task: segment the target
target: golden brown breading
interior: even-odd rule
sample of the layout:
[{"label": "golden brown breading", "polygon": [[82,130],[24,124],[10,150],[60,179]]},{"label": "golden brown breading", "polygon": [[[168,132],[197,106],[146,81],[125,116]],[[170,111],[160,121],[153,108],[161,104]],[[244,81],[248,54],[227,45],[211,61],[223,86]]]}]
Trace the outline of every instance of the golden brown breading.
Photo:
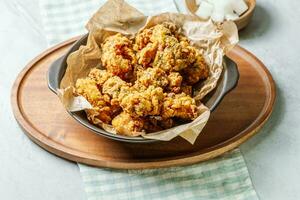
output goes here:
[{"label": "golden brown breading", "polygon": [[[117,112],[118,108],[110,105],[110,98],[108,95],[102,94],[101,93],[97,86],[96,81],[90,78],[86,78],[84,79],[78,79],[75,86],[76,94],[85,97],[93,107],[93,109],[89,110],[87,110],[88,116],[90,120],[94,117],[100,119],[102,122],[106,123],[110,123],[115,113]],[[93,117],[92,117],[88,115],[92,115]]]},{"label": "golden brown breading", "polygon": [[142,65],[144,67],[148,67],[150,63],[154,60],[157,50],[158,46],[157,43],[148,43],[142,50],[137,53],[138,64]]},{"label": "golden brown breading", "polygon": [[121,110],[119,106],[110,105],[112,106],[98,107],[93,107],[93,109],[90,109],[86,110],[87,116],[90,121],[95,124],[99,123],[96,121],[99,120],[103,123],[110,124],[112,120]]},{"label": "golden brown breading", "polygon": [[132,70],[134,65],[137,63],[135,53],[134,55],[131,39],[130,41],[127,37],[123,36],[119,33],[118,34],[108,37],[101,46],[102,51],[101,62],[102,60],[102,65],[105,66],[108,71],[115,75],[117,75],[123,78],[126,76],[126,73],[130,73]]},{"label": "golden brown breading", "polygon": [[178,41],[176,37],[172,35],[172,34],[171,30],[167,28],[167,27],[162,24],[157,24],[159,25],[154,26],[152,32],[152,36],[151,34],[150,41],[153,43],[158,43],[159,47],[160,50],[166,47],[167,46],[169,47],[174,45],[174,44],[178,43]]},{"label": "golden brown breading", "polygon": [[178,42],[173,45],[174,46],[167,47],[161,51],[157,51],[157,53],[153,63],[153,67],[157,67],[162,69],[165,71],[179,71],[187,67],[192,64],[195,60],[196,56],[196,52],[195,48],[191,46],[186,42],[182,42],[178,43]]},{"label": "golden brown breading", "polygon": [[82,95],[84,97],[94,106],[99,106],[106,105],[110,100],[109,96],[105,95],[102,95],[101,90],[100,92],[97,86],[96,81],[90,78],[84,78],[82,79],[78,79],[76,82],[75,89],[76,87],[76,92],[78,95]]},{"label": "golden brown breading", "polygon": [[168,76],[169,86],[172,87],[177,87],[181,86],[182,80],[183,79],[181,75],[179,74],[181,73],[175,72],[171,72]]},{"label": "golden brown breading", "polygon": [[163,22],[161,25],[170,30],[170,32],[174,35],[179,34],[178,28],[174,23],[170,22]]},{"label": "golden brown breading", "polygon": [[148,28],[150,29],[145,29],[138,33],[135,38],[134,50],[136,51],[140,50],[146,46],[150,41],[150,36],[151,38],[153,28]]},{"label": "golden brown breading", "polygon": [[176,117],[187,120],[194,119],[197,117],[197,107],[194,99],[184,93],[179,94],[169,93],[167,97],[164,99],[161,116],[165,119]]},{"label": "golden brown breading", "polygon": [[179,42],[185,42],[189,43],[189,41],[187,37],[181,34],[177,34],[176,37],[177,38]]},{"label": "golden brown breading", "polygon": [[135,42],[134,49],[137,51],[142,49],[149,43],[155,43],[160,47],[158,48],[162,49],[166,46],[172,46],[173,44],[178,42],[177,37],[176,39],[177,34],[179,34],[176,27],[174,23],[164,22],[166,23],[159,24],[154,26],[150,28],[145,29],[138,33],[135,38]]},{"label": "golden brown breading", "polygon": [[137,84],[142,85],[147,87],[151,85],[157,87],[161,87],[163,88],[168,85],[169,81],[168,80],[167,74],[162,70],[159,68],[148,68],[144,70],[142,70],[137,72]]},{"label": "golden brown breading", "polygon": [[144,124],[144,120],[141,118],[134,118],[126,112],[123,112],[118,115],[112,120],[112,125],[115,129],[118,134],[129,136],[137,136],[141,134],[142,131],[143,133]]},{"label": "golden brown breading", "polygon": [[193,96],[193,89],[191,85],[187,85],[183,84],[180,89],[181,91],[182,92],[186,94],[186,95]]},{"label": "golden brown breading", "polygon": [[188,38],[185,36],[183,34],[181,30],[181,29],[178,28],[174,23],[170,22],[165,22],[161,24],[163,25],[163,26],[170,30],[171,34],[180,42],[184,41],[185,42],[189,42]]},{"label": "golden brown breading", "polygon": [[193,65],[188,67],[183,70],[183,74],[187,83],[192,85],[193,84],[197,83],[200,80],[207,78],[209,74],[209,70],[207,65],[205,62],[204,58],[198,53],[196,59],[196,60],[193,64]]},{"label": "golden brown breading", "polygon": [[141,32],[137,34],[135,42],[135,49],[138,53],[137,54],[138,63],[145,67],[149,67],[149,64],[151,64],[155,58],[158,49],[162,50],[167,46],[171,46],[178,42],[176,38],[172,35],[170,29],[167,28],[163,25],[157,25],[149,29],[145,29]]},{"label": "golden brown breading", "polygon": [[159,24],[149,29],[145,29],[136,36],[136,51],[138,51],[138,63],[146,67],[150,67],[153,60],[152,67],[157,67],[162,69],[167,72],[172,71],[179,71],[187,67],[197,61],[196,48],[190,45],[188,39],[180,33],[174,24],[166,22],[168,23]]},{"label": "golden brown breading", "polygon": [[180,74],[181,73],[175,72],[171,72],[168,76],[169,85],[168,86],[168,90],[175,93],[179,93],[181,89],[180,89],[183,78],[182,77]]},{"label": "golden brown breading", "polygon": [[143,117],[143,116],[154,115],[159,115],[160,113],[162,102],[164,98],[163,88],[159,87],[149,86],[146,90],[142,91],[133,91],[121,99],[120,105],[124,111],[128,113],[132,116]]},{"label": "golden brown breading", "polygon": [[110,78],[103,84],[102,91],[102,93],[105,94],[109,95],[112,99],[119,99],[120,94],[123,93],[123,90],[128,89],[129,91],[130,86],[131,85],[127,83],[117,76],[114,76]]},{"label": "golden brown breading", "polygon": [[98,87],[102,87],[105,82],[110,78],[114,75],[113,74],[105,70],[102,70],[97,68],[93,68],[90,72],[88,76],[89,77],[95,81],[97,83]]}]

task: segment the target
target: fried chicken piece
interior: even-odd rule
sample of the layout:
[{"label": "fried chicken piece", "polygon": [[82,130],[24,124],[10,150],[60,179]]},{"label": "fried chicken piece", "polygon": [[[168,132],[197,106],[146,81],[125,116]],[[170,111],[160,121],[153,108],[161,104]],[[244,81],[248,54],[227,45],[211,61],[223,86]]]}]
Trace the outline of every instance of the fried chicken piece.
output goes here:
[{"label": "fried chicken piece", "polygon": [[152,35],[153,28],[149,28],[151,29],[145,29],[138,33],[135,38],[134,50],[137,51],[142,49],[150,42],[150,38]]},{"label": "fried chicken piece", "polygon": [[149,43],[142,49],[137,54],[138,64],[142,65],[144,67],[148,67],[149,65],[154,59],[155,58],[158,46],[157,43]]},{"label": "fried chicken piece", "polygon": [[113,105],[109,107],[108,106],[102,107],[93,107],[93,109],[89,109],[85,111],[87,115],[88,120],[95,124],[99,124],[99,120],[101,123],[110,124],[112,120],[121,110],[119,106],[113,106]]},{"label": "fried chicken piece", "polygon": [[156,53],[158,48],[162,50],[166,46],[171,46],[178,42],[176,38],[172,35],[172,32],[168,28],[163,25],[157,25],[153,27],[152,28],[143,30],[141,33],[137,34],[136,38],[136,51],[138,51],[137,57],[138,61],[138,63],[145,67],[149,65],[149,63],[155,59]]},{"label": "fried chicken piece", "polygon": [[178,33],[179,33],[178,27],[173,23],[171,22],[163,22],[161,25],[170,30],[170,32],[174,35]]},{"label": "fried chicken piece", "polygon": [[177,38],[173,35],[171,30],[163,24],[159,24],[155,26],[154,25],[152,32],[152,36],[151,34],[150,41],[153,43],[157,43],[159,47],[157,48],[160,50],[164,49],[166,47],[170,47],[174,46],[178,42]]},{"label": "fried chicken piece", "polygon": [[170,22],[165,22],[161,24],[163,26],[170,30],[171,34],[179,41],[177,42],[189,42],[188,38],[182,34],[182,33],[181,29],[177,27],[174,23]]},{"label": "fried chicken piece", "polygon": [[130,116],[131,115],[125,112],[123,112],[118,115],[112,120],[112,125],[115,129],[117,133],[121,135],[132,136],[137,136],[144,132],[143,128],[145,123],[143,119],[141,118],[134,118]]},{"label": "fried chicken piece", "polygon": [[137,80],[137,74],[141,71],[145,70],[145,68],[140,65],[135,65],[135,67],[133,69],[132,73],[128,74],[131,76],[127,76],[126,81],[128,83],[132,85],[134,85]]},{"label": "fried chicken piece", "polygon": [[148,68],[153,60],[152,66],[160,68],[167,72],[170,71],[179,71],[187,67],[192,64],[196,61],[196,48],[190,45],[188,39],[183,35],[180,32],[177,28],[173,23],[165,22],[167,23],[159,24],[154,26],[149,29],[145,29],[137,34],[135,42],[136,49],[139,53],[138,54],[138,63]]},{"label": "fried chicken piece", "polygon": [[180,33],[178,33],[177,35],[176,33],[176,38],[177,38],[179,42],[185,42],[189,43],[189,41],[187,37]]},{"label": "fried chicken piece", "polygon": [[156,57],[155,58],[153,62],[153,67],[157,67],[162,69],[165,71],[179,71],[185,68],[186,68],[194,62],[195,62],[196,53],[196,49],[188,44],[188,42],[182,42],[178,43],[175,43],[173,46],[167,47],[161,51],[157,51]]},{"label": "fried chicken piece", "polygon": [[77,80],[75,85],[76,93],[84,97],[94,106],[100,106],[107,105],[107,102],[108,104],[110,100],[109,96],[105,95],[102,95],[100,90],[99,90],[97,86],[96,81],[90,78],[82,78],[84,79],[79,79]]},{"label": "fried chicken piece", "polygon": [[132,71],[133,67],[137,62],[136,57],[133,51],[132,43],[127,37],[123,36],[119,33],[118,34],[108,37],[101,46],[102,51],[101,62],[102,60],[102,65],[106,67],[108,72],[111,72],[112,74],[120,76],[121,78],[125,78],[126,74],[126,73],[130,73]]},{"label": "fried chicken piece", "polygon": [[[138,63],[148,68],[153,60],[153,66],[159,67],[166,71],[179,71],[184,68],[191,64],[194,60],[195,51],[193,47],[189,45],[187,38],[183,36],[178,30],[174,23],[165,23],[156,25],[149,29],[145,29],[136,36],[136,45],[138,53]],[[143,41],[141,37],[145,37]]]},{"label": "fried chicken piece", "polygon": [[188,67],[183,70],[183,74],[185,78],[185,80],[188,84],[192,85],[196,83],[200,80],[207,78],[209,74],[209,71],[208,66],[205,61],[202,55],[198,53],[197,52],[196,60],[193,64],[193,65]]},{"label": "fried chicken piece", "polygon": [[169,84],[168,78],[166,73],[162,70],[159,68],[148,68],[144,70],[142,70],[137,72],[137,84],[142,85],[146,87],[148,87],[151,85],[157,87],[161,87],[163,88]]},{"label": "fried chicken piece", "polygon": [[180,91],[186,94],[187,95],[191,96],[192,98],[193,94],[193,89],[191,85],[187,85],[183,84],[180,89]]},{"label": "fried chicken piece", "polygon": [[164,23],[155,25],[155,26],[143,30],[138,33],[135,38],[135,48],[133,48],[137,51],[143,49],[149,43],[157,43],[161,49],[165,47],[165,44],[169,46],[179,41],[176,39],[175,34],[177,34],[177,29],[175,24],[167,22]]},{"label": "fried chicken piece", "polygon": [[169,85],[168,86],[168,90],[175,93],[179,93],[180,92],[180,88],[183,78],[180,74],[181,73],[175,72],[171,72],[168,76]]},{"label": "fried chicken piece", "polygon": [[107,95],[101,93],[97,86],[96,81],[90,78],[86,78],[84,79],[78,79],[75,86],[76,94],[85,97],[89,103],[93,106],[93,109],[89,110],[87,110],[88,117],[91,121],[93,118],[97,118],[100,120],[105,123],[110,123],[112,119],[112,118],[117,111],[119,107],[111,106],[110,103],[110,97]]},{"label": "fried chicken piece", "polygon": [[124,81],[119,77],[118,76],[114,76],[110,78],[103,84],[102,91],[102,93],[110,96],[112,100],[111,99],[113,105],[118,104],[119,104],[120,100],[121,99],[130,92],[130,84]]},{"label": "fried chicken piece", "polygon": [[169,93],[167,97],[164,100],[162,109],[162,113],[161,115],[163,119],[169,119],[167,118],[177,117],[186,120],[192,120],[196,118],[198,114],[197,111],[197,107],[194,99],[184,93],[179,94]]},{"label": "fried chicken piece", "polygon": [[102,70],[97,68],[93,68],[90,72],[88,76],[89,77],[95,81],[98,86],[98,87],[102,87],[105,82],[110,78],[114,75],[113,74],[109,72],[105,71],[107,70]]},{"label": "fried chicken piece", "polygon": [[171,128],[173,125],[174,127],[174,120],[170,118],[168,119],[162,119],[162,117],[160,116],[150,116],[145,119],[144,128],[147,133],[161,131],[161,130]]},{"label": "fried chicken piece", "polygon": [[156,120],[153,120],[149,118],[145,120],[144,126],[144,130],[148,133],[157,132],[163,130],[163,128],[158,125]]},{"label": "fried chicken piece", "polygon": [[160,113],[161,107],[164,97],[163,89],[160,87],[155,87],[151,85],[143,91],[133,91],[130,93],[124,96],[121,100],[120,105],[124,111],[130,114],[131,116],[142,117],[150,115],[159,115]]}]

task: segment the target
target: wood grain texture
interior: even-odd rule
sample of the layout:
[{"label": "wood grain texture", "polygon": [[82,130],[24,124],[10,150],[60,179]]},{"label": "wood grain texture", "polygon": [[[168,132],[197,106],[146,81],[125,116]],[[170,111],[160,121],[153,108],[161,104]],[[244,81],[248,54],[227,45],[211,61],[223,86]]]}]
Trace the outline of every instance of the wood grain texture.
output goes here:
[{"label": "wood grain texture", "polygon": [[[256,0],[245,0],[248,6],[248,10],[243,14],[236,20],[233,21],[236,23],[238,30],[241,30],[247,26],[251,20],[256,4]],[[186,9],[191,13],[193,14],[197,11],[198,7],[196,3],[196,0],[185,0]]]},{"label": "wood grain texture", "polygon": [[169,142],[161,142],[149,144],[138,144],[119,142],[97,135],[75,121],[64,109],[57,96],[48,90],[46,76],[49,65],[60,56],[64,54],[77,38],[73,38],[48,50],[30,62],[18,76],[12,89],[11,101],[14,114],[17,121],[31,139],[46,150],[59,156],[70,160],[95,166],[125,169],[151,168],[190,164],[210,159],[222,154],[240,145],[257,132],[263,125],[271,114],[275,98],[275,87],[274,82],[270,74],[263,64],[254,56],[241,47],[237,46],[227,55],[238,64],[240,79],[237,87],[225,97],[217,108],[212,114],[206,126],[193,146],[183,139],[178,137]]}]

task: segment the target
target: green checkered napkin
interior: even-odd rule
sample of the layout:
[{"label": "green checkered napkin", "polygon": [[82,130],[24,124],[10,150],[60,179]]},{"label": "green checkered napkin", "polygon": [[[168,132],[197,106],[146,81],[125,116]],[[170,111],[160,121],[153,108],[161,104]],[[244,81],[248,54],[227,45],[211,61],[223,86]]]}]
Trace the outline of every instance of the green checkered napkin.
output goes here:
[{"label": "green checkered napkin", "polygon": [[[177,200],[190,199],[205,200],[212,199],[235,200],[257,200],[258,198],[253,188],[245,162],[240,151],[237,149],[221,157],[202,163],[188,166],[146,170],[117,170],[102,168],[96,168],[80,164],[78,164],[82,177],[87,195],[89,200],[103,199],[114,200],[127,200],[168,199]],[[95,11],[106,1],[102,0],[62,0],[58,1],[46,0],[40,0],[42,18],[46,35],[49,45],[52,45],[85,32],[84,25]],[[167,11],[176,12],[176,8],[172,0],[128,0],[126,1],[147,15],[155,14]]]}]

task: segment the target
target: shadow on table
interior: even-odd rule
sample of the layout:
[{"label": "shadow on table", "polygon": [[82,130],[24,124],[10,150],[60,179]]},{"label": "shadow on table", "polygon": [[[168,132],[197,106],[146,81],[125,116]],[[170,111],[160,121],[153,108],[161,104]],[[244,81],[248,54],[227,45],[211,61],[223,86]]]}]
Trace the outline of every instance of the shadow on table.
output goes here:
[{"label": "shadow on table", "polygon": [[272,27],[272,20],[270,15],[271,14],[267,12],[265,8],[258,4],[256,6],[252,20],[250,22],[247,27],[239,32],[239,36],[241,40],[254,39],[252,38],[258,37],[264,35],[268,30],[269,32],[271,25]]}]

